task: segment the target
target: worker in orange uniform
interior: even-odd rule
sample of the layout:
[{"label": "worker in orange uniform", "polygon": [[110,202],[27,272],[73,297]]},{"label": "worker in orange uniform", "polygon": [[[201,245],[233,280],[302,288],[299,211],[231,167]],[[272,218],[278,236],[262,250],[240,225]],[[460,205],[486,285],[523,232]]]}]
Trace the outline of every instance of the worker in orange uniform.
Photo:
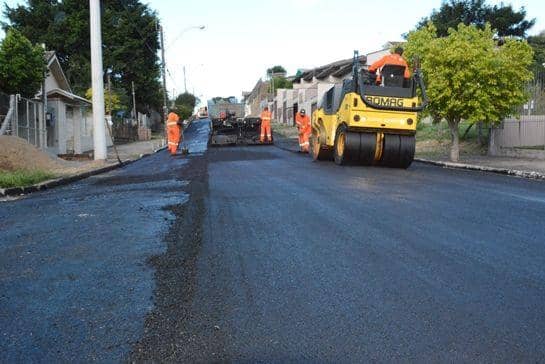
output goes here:
[{"label": "worker in orange uniform", "polygon": [[168,147],[171,155],[175,155],[177,152],[179,144],[182,139],[182,133],[179,116],[172,110],[168,115],[167,122]]},{"label": "worker in orange uniform", "polygon": [[260,142],[263,143],[265,142],[265,138],[266,136],[268,143],[272,143],[271,117],[271,113],[268,108],[269,107],[265,106],[260,116],[261,120]]},{"label": "worker in orange uniform", "polygon": [[[406,61],[402,56],[404,51],[402,47],[397,47],[392,54],[386,55],[371,65],[368,70],[372,73],[375,73],[377,70],[382,71],[382,68],[386,65],[390,65],[403,66],[405,67],[404,74],[404,78],[406,79],[410,78],[409,66]],[[376,83],[379,84],[381,83],[381,76],[382,75],[378,74],[376,79]]]},{"label": "worker in orange uniform", "polygon": [[299,141],[300,151],[303,153],[309,153],[309,139],[311,132],[311,122],[309,117],[304,109],[301,109],[296,115],[295,119],[297,126],[299,134]]}]

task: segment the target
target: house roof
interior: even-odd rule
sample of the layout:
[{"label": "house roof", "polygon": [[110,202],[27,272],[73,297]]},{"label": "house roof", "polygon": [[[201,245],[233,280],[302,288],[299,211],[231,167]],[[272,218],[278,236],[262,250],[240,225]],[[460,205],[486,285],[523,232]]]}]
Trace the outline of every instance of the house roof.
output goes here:
[{"label": "house roof", "polygon": [[49,64],[50,60],[55,56],[56,56],[56,53],[53,51],[45,51],[44,56],[45,59],[48,64]]},{"label": "house roof", "polygon": [[[302,79],[306,81],[311,81],[315,77],[320,80],[324,79],[330,76],[340,78],[350,73],[352,69],[353,58],[343,60],[334,62],[329,64],[305,71],[296,77],[294,78],[294,82],[300,82]],[[366,56],[362,54],[359,58],[360,63],[365,64],[366,62]]]},{"label": "house roof", "polygon": [[47,97],[50,98],[59,97],[63,99],[79,106],[89,106],[93,104],[88,100],[72,93],[61,89],[56,88],[56,89],[49,90],[47,93]]},{"label": "house roof", "polygon": [[71,93],[73,93],[68,80],[63,71],[59,61],[54,51],[45,51],[45,58],[47,62],[48,69],[55,78],[62,89]]}]

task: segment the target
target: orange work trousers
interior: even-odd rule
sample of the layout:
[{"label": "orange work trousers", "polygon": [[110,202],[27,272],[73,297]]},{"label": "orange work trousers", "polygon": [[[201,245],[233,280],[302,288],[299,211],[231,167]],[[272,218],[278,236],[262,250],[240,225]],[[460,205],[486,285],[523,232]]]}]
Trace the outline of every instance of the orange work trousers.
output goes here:
[{"label": "orange work trousers", "polygon": [[171,154],[172,155],[177,154],[176,153],[178,149],[179,143],[181,140],[181,134],[180,127],[177,125],[171,125],[173,126],[168,126],[168,148]]},{"label": "orange work trousers", "polygon": [[271,125],[270,121],[262,121],[261,125],[260,140],[262,142],[264,142],[266,137],[268,142],[272,142],[272,134]]},{"label": "orange work trousers", "polygon": [[300,150],[305,153],[309,153],[309,138],[311,133],[311,129],[310,127],[308,128],[303,128],[299,129],[299,133],[298,138],[299,136],[299,142]]}]

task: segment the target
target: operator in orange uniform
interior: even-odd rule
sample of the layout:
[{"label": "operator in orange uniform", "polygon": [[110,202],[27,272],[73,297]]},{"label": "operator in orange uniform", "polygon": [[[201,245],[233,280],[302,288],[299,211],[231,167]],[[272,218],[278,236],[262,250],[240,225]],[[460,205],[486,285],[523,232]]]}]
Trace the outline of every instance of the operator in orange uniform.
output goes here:
[{"label": "operator in orange uniform", "polygon": [[168,147],[171,155],[175,155],[177,152],[179,144],[182,140],[182,132],[181,127],[179,124],[180,120],[177,114],[171,110],[171,111],[168,115],[167,123]]},{"label": "operator in orange uniform", "polygon": [[300,151],[304,153],[309,153],[309,139],[311,132],[311,122],[309,117],[304,109],[301,109],[296,115],[295,119],[297,126],[299,134],[299,139]]},{"label": "operator in orange uniform", "polygon": [[271,113],[268,108],[266,105],[260,115],[261,121],[260,142],[263,143],[265,142],[265,138],[266,136],[268,143],[272,143],[271,117]]},{"label": "operator in orange uniform", "polygon": [[[375,73],[377,70],[381,71],[384,65],[390,65],[405,66],[404,77],[406,79],[410,78],[409,66],[406,61],[402,56],[404,51],[402,47],[397,47],[393,54],[386,55],[379,60],[373,63],[368,69],[371,73]],[[378,74],[376,79],[376,83],[379,84],[381,83],[381,76],[382,75]]]}]

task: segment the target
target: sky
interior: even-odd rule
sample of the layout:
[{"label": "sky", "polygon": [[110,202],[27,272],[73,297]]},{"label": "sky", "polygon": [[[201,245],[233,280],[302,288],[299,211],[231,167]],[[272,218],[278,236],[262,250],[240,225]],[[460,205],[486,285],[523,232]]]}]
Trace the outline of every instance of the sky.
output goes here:
[{"label": "sky", "polygon": [[[334,1],[330,0],[281,0],[269,1],[229,0],[143,0],[157,12],[165,31],[167,74],[167,91],[177,94],[184,91],[184,76],[183,69],[185,65],[187,90],[203,100],[216,96],[235,96],[240,98],[243,91],[250,91],[259,79],[266,77],[266,69],[275,65],[283,65],[291,75],[301,68],[312,68],[342,59],[351,58],[355,49],[365,54],[380,49],[387,41],[402,40],[402,34],[412,29],[421,18],[429,15],[433,9],[441,6],[441,0],[421,0],[409,2],[405,0],[391,0],[378,3],[369,1],[355,0]],[[512,1],[504,0],[503,3],[512,4],[516,10],[525,6],[529,18],[536,18],[536,24],[529,34],[536,34],[545,29],[545,2],[541,0]],[[0,0],[11,6],[26,2],[21,0]],[[497,4],[503,1],[488,0],[488,4]],[[192,28],[205,25],[205,30]]]}]

